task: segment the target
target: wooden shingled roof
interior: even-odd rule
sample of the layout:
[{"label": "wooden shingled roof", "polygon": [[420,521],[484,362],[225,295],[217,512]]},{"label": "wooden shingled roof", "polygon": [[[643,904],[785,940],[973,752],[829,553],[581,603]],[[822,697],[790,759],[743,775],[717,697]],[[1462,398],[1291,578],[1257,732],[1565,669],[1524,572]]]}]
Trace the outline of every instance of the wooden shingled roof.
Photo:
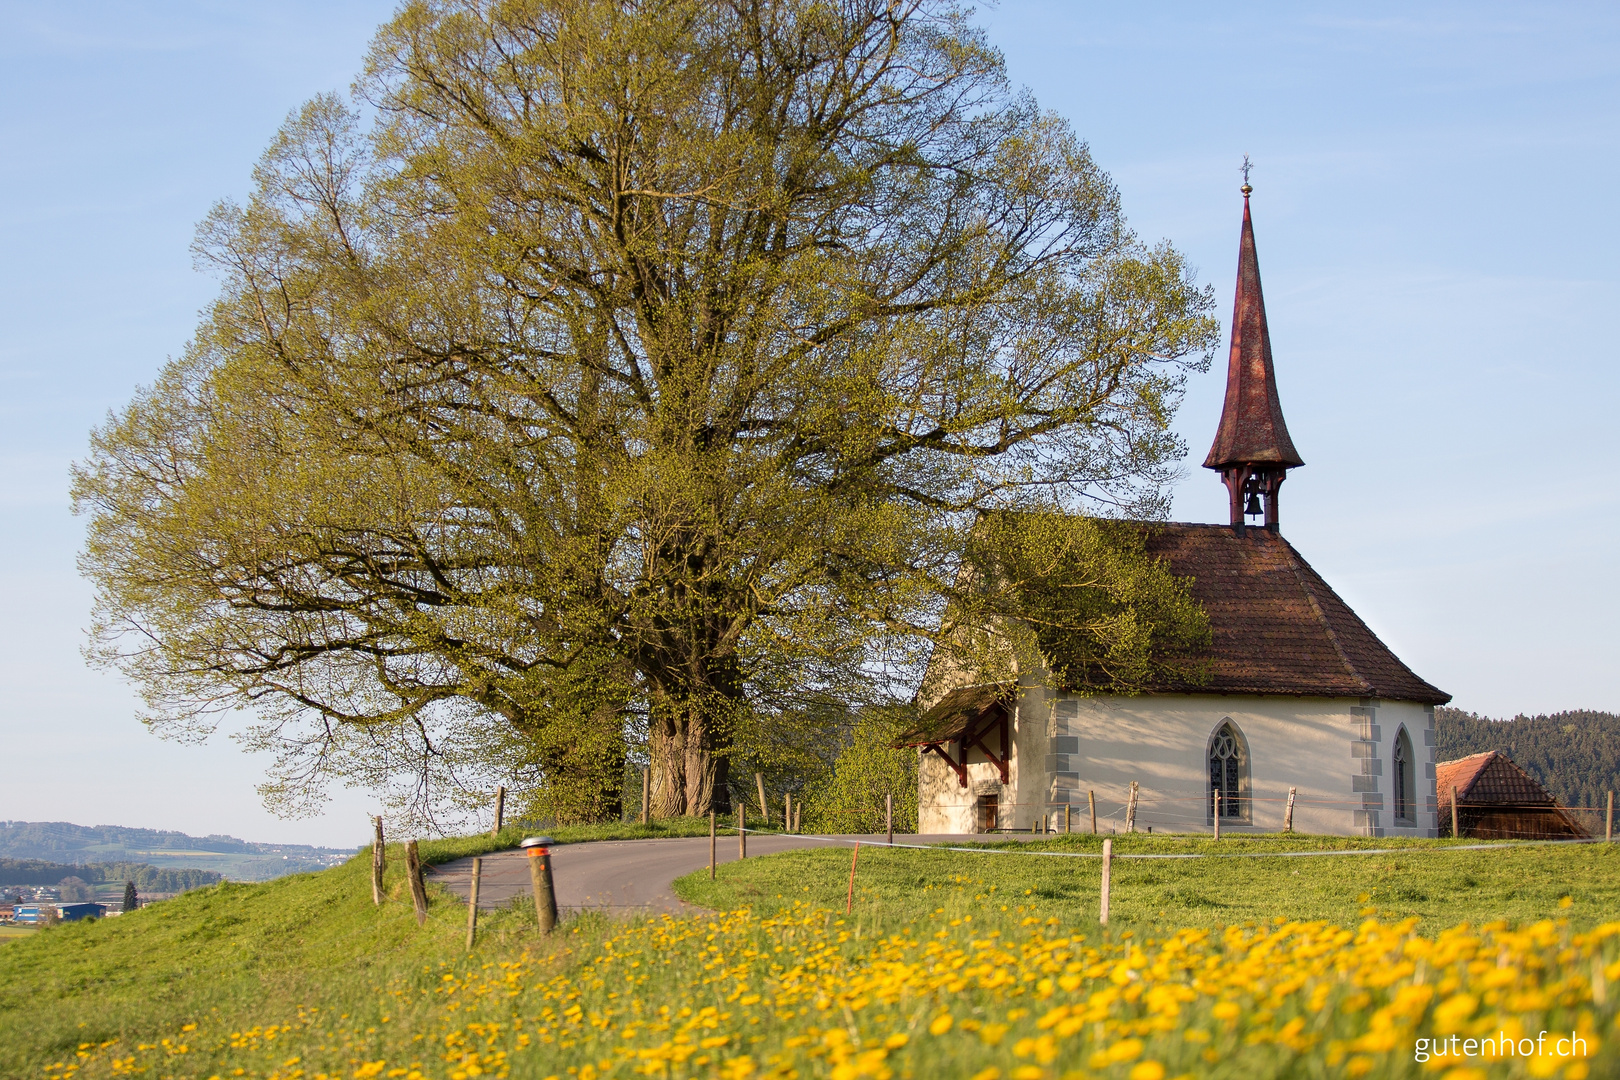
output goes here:
[{"label": "wooden shingled roof", "polygon": [[1451,697],[1416,675],[1356,615],[1283,537],[1263,529],[1246,529],[1241,536],[1229,526],[1194,524],[1149,525],[1147,551],[1162,558],[1176,575],[1191,579],[1190,590],[1206,611],[1212,630],[1207,684],[1168,684],[1151,688],[1152,692],[1365,697],[1439,705]]},{"label": "wooden shingled roof", "polygon": [[1556,805],[1554,798],[1533,778],[1528,775],[1506,755],[1496,751],[1488,751],[1436,765],[1436,784],[1442,813],[1449,811],[1452,787],[1456,788],[1459,805],[1493,805],[1519,807]]},{"label": "wooden shingled roof", "polygon": [[1000,706],[1004,707],[1017,698],[1017,686],[1009,684],[984,684],[957,688],[950,691],[924,713],[915,727],[896,738],[895,746],[916,746],[953,741],[963,738],[982,716]]}]

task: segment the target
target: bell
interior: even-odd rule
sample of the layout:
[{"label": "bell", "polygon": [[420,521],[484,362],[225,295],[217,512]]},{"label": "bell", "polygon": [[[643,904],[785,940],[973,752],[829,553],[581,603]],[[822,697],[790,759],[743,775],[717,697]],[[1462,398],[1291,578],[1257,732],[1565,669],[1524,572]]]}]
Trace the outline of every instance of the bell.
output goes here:
[{"label": "bell", "polygon": [[1248,501],[1244,511],[1246,515],[1256,516],[1263,513],[1262,507],[1257,492],[1250,491]]}]

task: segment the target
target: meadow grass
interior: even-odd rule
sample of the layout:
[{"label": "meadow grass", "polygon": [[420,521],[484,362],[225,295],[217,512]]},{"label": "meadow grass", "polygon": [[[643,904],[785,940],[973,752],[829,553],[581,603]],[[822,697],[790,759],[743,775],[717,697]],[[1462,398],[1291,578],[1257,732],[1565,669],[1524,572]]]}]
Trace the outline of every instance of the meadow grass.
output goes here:
[{"label": "meadow grass", "polygon": [[[681,879],[681,895],[732,913],[612,922],[596,914],[568,919],[551,938],[538,936],[530,903],[481,916],[477,950],[463,951],[465,906],[435,888],[428,925],[417,928],[403,880],[401,851],[391,847],[385,905],[372,906],[367,856],[322,873],[202,890],[112,920],[61,925],[0,948],[0,1076],[101,1077],[421,1078],[777,1075],[1056,1078],[1419,1076],[1408,1042],[1420,1026],[1585,1027],[1594,1057],[1533,1074],[1576,1078],[1615,1067],[1614,995],[1600,1005],[1602,970],[1620,981],[1620,925],[1597,926],[1620,909],[1614,847],[1526,847],[1471,853],[1428,841],[1398,855],[1256,860],[1116,861],[1114,921],[1105,930],[1095,920],[1097,865],[1093,860],[861,849],[854,912],[843,915],[849,848],[760,856]],[[527,829],[421,844],[429,863],[511,846]],[[1201,852],[1209,841],[1156,836],[1115,838],[1123,854]],[[1099,841],[1079,836],[1044,840],[1035,850],[1090,852]],[[551,833],[559,840],[650,835],[633,827]],[[1337,838],[1289,837],[1292,850],[1371,846]],[[1276,850],[1277,839],[1223,839],[1220,851]],[[666,826],[662,835],[706,834],[706,821]],[[1532,1075],[1520,1061],[1490,1075]]]},{"label": "meadow grass", "polygon": [[[1111,871],[1111,921],[1125,927],[1212,927],[1285,918],[1355,925],[1371,908],[1383,919],[1419,918],[1425,928],[1503,920],[1516,924],[1560,915],[1581,928],[1620,916],[1620,844],[1526,845],[1469,852],[1466,841],[1367,839],[1279,834],[1225,838],[1133,834],[1113,837],[1115,858]],[[1098,917],[1101,860],[1042,856],[1036,852],[1100,855],[1102,837],[1069,834],[1038,842],[983,844],[981,854],[862,845],[856,865],[855,903],[861,910],[903,917],[930,912],[948,894],[987,914],[1021,905],[1070,925],[1092,925]],[[705,870],[676,881],[678,896],[719,911],[801,900],[842,910],[846,902],[852,850],[841,843],[723,865],[713,883]],[[1399,853],[1273,858],[1280,851],[1346,852],[1394,849]],[[1132,855],[1205,855],[1199,859],[1132,859]]]},{"label": "meadow grass", "polygon": [[[0,1078],[29,1075],[41,1064],[72,1057],[80,1043],[156,1038],[204,1015],[247,1017],[306,1004],[351,1002],[360,1013],[369,1012],[375,984],[463,954],[465,905],[432,885],[428,925],[417,928],[405,881],[403,844],[388,844],[385,883],[390,901],[378,909],[371,900],[369,847],[341,867],[258,883],[225,883],[162,901],[112,919],[67,923],[6,942],[0,957]],[[544,828],[529,822],[510,825],[497,836],[483,834],[420,842],[421,857],[429,865],[516,846],[524,836],[545,834],[561,843],[707,835],[708,821],[677,819],[644,825],[630,823]],[[533,905],[514,905],[513,910],[485,913],[480,919],[480,949],[493,953],[534,944]]]}]

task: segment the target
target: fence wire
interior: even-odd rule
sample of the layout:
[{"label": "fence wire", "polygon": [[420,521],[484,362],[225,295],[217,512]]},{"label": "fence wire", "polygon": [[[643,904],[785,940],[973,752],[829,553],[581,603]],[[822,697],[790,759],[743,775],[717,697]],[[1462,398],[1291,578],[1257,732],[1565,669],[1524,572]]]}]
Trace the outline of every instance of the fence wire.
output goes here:
[{"label": "fence wire", "polygon": [[[1579,844],[1603,844],[1603,838],[1573,838],[1569,839],[1541,839],[1424,847],[1348,849],[1284,852],[1251,851],[1192,853],[1112,853],[1113,860],[1172,860],[1316,857],[1420,854]],[[862,837],[798,833],[766,832],[744,828],[740,831],[748,834],[847,846],[885,847],[899,849],[995,855],[1089,859],[1102,860],[1102,853],[1079,852],[1033,851],[1003,848],[954,846],[947,844],[906,843]],[[736,826],[722,826],[729,835],[739,831]],[[1177,837],[1174,839],[1203,839],[1199,837]]]}]

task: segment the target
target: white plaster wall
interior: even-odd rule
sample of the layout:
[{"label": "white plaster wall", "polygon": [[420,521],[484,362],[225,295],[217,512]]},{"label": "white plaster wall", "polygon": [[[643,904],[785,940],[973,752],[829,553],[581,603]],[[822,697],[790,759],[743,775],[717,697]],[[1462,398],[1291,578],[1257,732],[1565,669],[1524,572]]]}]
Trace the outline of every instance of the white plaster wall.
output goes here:
[{"label": "white plaster wall", "polygon": [[[962,787],[954,770],[939,756],[931,752],[922,754],[919,762],[919,832],[924,833],[970,833],[976,831],[975,810],[977,795],[994,794],[999,797],[1001,825],[1005,827],[1012,809],[1008,805],[1016,800],[1019,755],[1015,749],[1009,768],[1009,783],[1003,785],[999,768],[990,762],[980,750],[974,749],[968,754],[967,787]],[[998,744],[993,736],[989,741],[994,748]],[[955,754],[954,744],[948,748]]]},{"label": "white plaster wall", "polygon": [[[1073,807],[1074,828],[1088,830],[1087,791],[1096,792],[1100,830],[1123,829],[1130,781],[1141,784],[1136,828],[1175,832],[1209,832],[1206,748],[1215,727],[1228,718],[1244,737],[1248,749],[1250,815],[1243,825],[1223,819],[1222,832],[1281,830],[1288,787],[1298,787],[1294,824],[1295,831],[1345,835],[1436,835],[1433,710],[1413,703],[1360,699],[1201,695],[1074,698],[1026,684],[1017,709],[1009,784],[1001,786],[998,771],[977,752],[970,757],[968,789],[962,789],[951,769],[934,754],[924,754],[920,769],[920,827],[923,832],[972,832],[974,795],[993,790],[1001,796],[1003,827],[1028,829],[1042,812],[1061,814],[1064,803]],[[1413,751],[1418,813],[1412,826],[1393,819],[1392,772],[1396,731],[1406,726]]]}]

